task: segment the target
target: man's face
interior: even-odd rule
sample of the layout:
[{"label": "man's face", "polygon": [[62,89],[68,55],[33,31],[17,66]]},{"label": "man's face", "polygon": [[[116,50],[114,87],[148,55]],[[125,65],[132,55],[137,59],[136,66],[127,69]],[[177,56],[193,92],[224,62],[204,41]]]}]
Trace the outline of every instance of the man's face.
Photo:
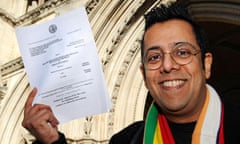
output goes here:
[{"label": "man's face", "polygon": [[[144,78],[146,86],[149,90],[154,99],[164,112],[174,116],[179,115],[187,118],[185,119],[183,118],[181,122],[185,122],[186,119],[191,120],[197,119],[195,115],[200,113],[201,108],[204,103],[205,98],[206,94],[205,79],[210,77],[210,71],[212,60],[211,54],[206,54],[204,65],[206,66],[204,70],[201,59],[201,53],[199,53],[195,55],[194,54],[191,62],[184,65],[180,65],[175,62],[169,54],[165,54],[163,59],[162,64],[159,69],[151,70],[145,69],[142,65],[141,69],[143,74],[146,73]],[[198,50],[200,50],[194,35],[191,25],[184,21],[180,20],[171,20],[164,22],[155,24],[146,31],[144,38],[144,54],[150,49],[154,47],[161,49],[165,53],[169,53],[173,49],[168,45],[172,43],[183,42],[187,42],[191,44]]]}]

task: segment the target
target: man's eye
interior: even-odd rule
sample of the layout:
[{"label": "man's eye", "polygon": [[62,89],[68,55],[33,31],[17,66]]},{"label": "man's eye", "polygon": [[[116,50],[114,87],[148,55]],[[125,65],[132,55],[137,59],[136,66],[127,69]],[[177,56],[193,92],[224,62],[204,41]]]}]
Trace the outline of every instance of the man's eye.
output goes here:
[{"label": "man's eye", "polygon": [[161,55],[159,54],[152,54],[154,55],[148,56],[147,61],[151,63],[152,62],[157,62],[161,60]]},{"label": "man's eye", "polygon": [[174,54],[175,56],[184,58],[188,57],[192,54],[190,50],[184,49],[180,49],[174,52],[176,53]]}]

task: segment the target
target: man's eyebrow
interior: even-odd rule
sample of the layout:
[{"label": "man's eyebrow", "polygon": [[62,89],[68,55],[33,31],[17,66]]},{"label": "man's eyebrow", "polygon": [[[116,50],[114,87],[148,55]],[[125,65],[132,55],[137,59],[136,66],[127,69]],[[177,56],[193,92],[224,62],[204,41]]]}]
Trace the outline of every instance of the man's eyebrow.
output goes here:
[{"label": "man's eyebrow", "polygon": [[145,53],[149,53],[148,52],[153,50],[157,50],[161,48],[160,46],[153,46],[149,48],[148,48]]}]

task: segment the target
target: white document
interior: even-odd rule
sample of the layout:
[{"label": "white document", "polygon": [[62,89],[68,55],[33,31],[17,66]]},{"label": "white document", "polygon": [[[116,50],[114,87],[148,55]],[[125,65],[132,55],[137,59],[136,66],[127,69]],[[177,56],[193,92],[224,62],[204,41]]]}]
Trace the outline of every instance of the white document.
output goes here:
[{"label": "white document", "polygon": [[23,27],[16,28],[16,34],[23,61],[30,83],[30,87],[38,87],[38,92],[34,103],[39,103],[49,105],[52,109],[59,122],[62,123],[81,117],[107,112],[111,105],[105,81],[92,32],[84,6],[77,9],[57,17],[49,21],[39,24]]}]

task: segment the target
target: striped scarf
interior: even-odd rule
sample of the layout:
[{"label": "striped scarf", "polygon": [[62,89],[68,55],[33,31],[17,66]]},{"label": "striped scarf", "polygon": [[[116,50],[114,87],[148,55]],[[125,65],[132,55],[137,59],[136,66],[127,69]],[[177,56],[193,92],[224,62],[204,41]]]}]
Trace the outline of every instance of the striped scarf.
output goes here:
[{"label": "striped scarf", "polygon": [[[205,103],[198,119],[192,135],[192,144],[224,144],[223,123],[223,105],[222,105],[219,97],[215,90],[209,85],[207,85],[207,94]],[[166,118],[163,114],[159,113],[158,112],[157,108],[154,103],[153,103],[149,109],[145,125],[144,136],[144,144],[175,144],[174,139],[173,137]]]}]

